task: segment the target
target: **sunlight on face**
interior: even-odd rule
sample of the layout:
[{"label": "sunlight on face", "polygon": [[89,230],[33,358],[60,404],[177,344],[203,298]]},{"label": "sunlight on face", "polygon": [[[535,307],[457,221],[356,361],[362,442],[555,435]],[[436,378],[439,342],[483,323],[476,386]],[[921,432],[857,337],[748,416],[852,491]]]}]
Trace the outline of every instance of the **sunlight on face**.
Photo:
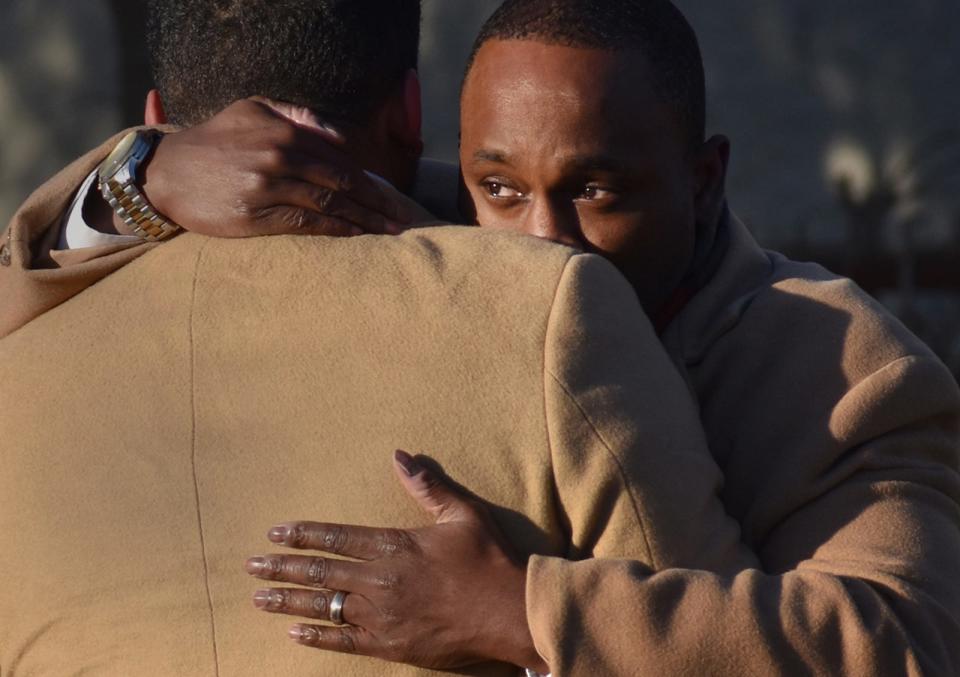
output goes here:
[{"label": "sunlight on face", "polygon": [[545,238],[608,257],[627,276],[648,311],[662,303],[684,275],[692,257],[695,227],[693,182],[684,137],[672,111],[658,98],[647,80],[645,62],[637,54],[549,45],[531,41],[490,41],[481,48],[465,85],[462,101],[461,164],[465,180],[481,226],[510,230]]}]

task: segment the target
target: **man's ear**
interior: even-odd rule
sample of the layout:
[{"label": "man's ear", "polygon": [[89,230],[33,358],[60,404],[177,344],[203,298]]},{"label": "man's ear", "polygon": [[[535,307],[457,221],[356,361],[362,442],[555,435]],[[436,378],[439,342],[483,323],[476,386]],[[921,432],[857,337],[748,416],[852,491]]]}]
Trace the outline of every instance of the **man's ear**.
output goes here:
[{"label": "man's ear", "polygon": [[159,91],[155,89],[151,89],[147,95],[145,104],[144,121],[146,126],[155,126],[167,124],[167,118]]},{"label": "man's ear", "polygon": [[712,225],[718,222],[726,205],[725,186],[731,148],[729,138],[718,135],[710,138],[698,149],[694,158],[694,176],[696,184],[695,205],[698,225]]}]

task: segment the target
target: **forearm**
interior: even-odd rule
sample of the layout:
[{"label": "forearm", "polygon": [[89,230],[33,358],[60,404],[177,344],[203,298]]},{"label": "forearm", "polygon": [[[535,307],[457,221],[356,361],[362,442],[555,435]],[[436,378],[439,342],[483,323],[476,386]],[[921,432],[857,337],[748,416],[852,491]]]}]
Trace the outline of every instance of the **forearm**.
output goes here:
[{"label": "forearm", "polygon": [[571,674],[960,674],[960,487],[958,471],[958,403],[956,382],[938,361],[922,354],[891,358],[830,402],[829,434],[805,440],[784,439],[779,447],[743,444],[725,468],[726,499],[735,498],[748,529],[746,537],[762,562],[731,573],[707,564],[669,563],[656,573],[642,563],[595,559],[578,563],[546,558],[533,558],[527,586],[528,618],[537,648],[557,674]]},{"label": "forearm", "polygon": [[[536,556],[530,563],[527,590],[528,618],[537,649],[557,674],[765,674],[844,674],[871,675],[958,674],[960,670],[960,592],[955,572],[960,571],[957,504],[933,489],[913,486],[905,492],[888,483],[869,483],[864,491],[896,492],[890,499],[875,503],[859,515],[849,495],[823,504],[812,520],[836,524],[836,535],[785,572],[774,576],[753,568],[732,576],[676,568],[655,574],[637,563],[608,559],[573,562]],[[848,510],[837,513],[837,506],[846,503]]]},{"label": "forearm", "polygon": [[[742,674],[786,675],[797,674],[909,675],[930,674],[956,674],[960,666],[955,653],[960,641],[960,631],[953,620],[941,617],[934,600],[904,597],[898,605],[891,605],[887,595],[898,593],[862,581],[805,571],[772,578],[754,570],[727,580],[706,572],[674,570],[648,577],[625,561],[597,560],[576,563],[540,558],[531,568],[528,604],[535,644],[556,674],[667,674],[671,675]],[[924,605],[936,610],[924,613]]]}]

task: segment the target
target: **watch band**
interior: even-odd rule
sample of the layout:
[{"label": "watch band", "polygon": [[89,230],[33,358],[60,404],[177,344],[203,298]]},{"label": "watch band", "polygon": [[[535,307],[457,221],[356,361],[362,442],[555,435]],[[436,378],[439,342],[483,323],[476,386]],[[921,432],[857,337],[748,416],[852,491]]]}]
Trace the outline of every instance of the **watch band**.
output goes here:
[{"label": "watch band", "polygon": [[132,132],[120,142],[114,152],[101,167],[99,173],[99,183],[102,196],[133,233],[147,241],[161,241],[177,233],[181,228],[176,224],[166,219],[155,211],[137,186],[137,173],[141,165],[153,149],[162,134],[154,131]]}]

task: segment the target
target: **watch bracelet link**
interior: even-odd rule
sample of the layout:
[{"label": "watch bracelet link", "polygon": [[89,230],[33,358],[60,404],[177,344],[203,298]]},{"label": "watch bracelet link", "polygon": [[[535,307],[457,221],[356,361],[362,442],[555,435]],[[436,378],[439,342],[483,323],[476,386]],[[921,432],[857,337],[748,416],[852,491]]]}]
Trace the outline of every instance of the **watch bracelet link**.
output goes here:
[{"label": "watch bracelet link", "polygon": [[181,230],[180,226],[166,219],[154,210],[136,184],[136,175],[141,165],[152,151],[158,139],[163,136],[160,132],[142,131],[136,133],[134,142],[120,162],[120,167],[109,176],[100,176],[100,191],[104,199],[127,226],[139,237],[148,241],[162,241]]},{"label": "watch bracelet link", "polygon": [[168,221],[158,214],[147,201],[134,184],[130,183],[123,185],[109,179],[105,184],[101,184],[101,191],[104,198],[126,225],[138,236],[149,241],[159,241],[167,238],[179,231],[181,227]]}]

